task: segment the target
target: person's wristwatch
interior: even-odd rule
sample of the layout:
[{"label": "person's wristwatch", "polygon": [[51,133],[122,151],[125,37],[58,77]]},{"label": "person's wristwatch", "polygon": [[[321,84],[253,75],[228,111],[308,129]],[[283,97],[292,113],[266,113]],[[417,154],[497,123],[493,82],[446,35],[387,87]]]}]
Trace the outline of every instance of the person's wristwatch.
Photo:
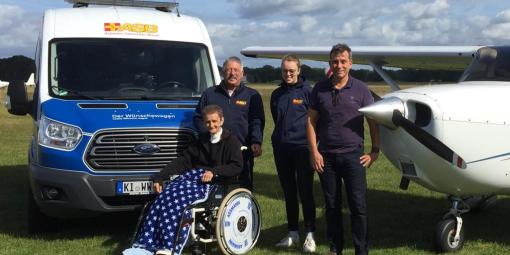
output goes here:
[{"label": "person's wristwatch", "polygon": [[379,147],[372,147],[371,152],[372,153],[379,153],[380,151]]}]

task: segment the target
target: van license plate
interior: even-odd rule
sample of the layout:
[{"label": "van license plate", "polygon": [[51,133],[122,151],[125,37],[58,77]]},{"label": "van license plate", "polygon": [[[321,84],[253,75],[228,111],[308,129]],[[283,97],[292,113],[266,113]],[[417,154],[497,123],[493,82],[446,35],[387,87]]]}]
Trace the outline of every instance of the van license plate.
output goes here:
[{"label": "van license plate", "polygon": [[152,194],[153,192],[153,181],[119,181],[118,183],[117,181],[116,193],[119,195],[141,195]]}]

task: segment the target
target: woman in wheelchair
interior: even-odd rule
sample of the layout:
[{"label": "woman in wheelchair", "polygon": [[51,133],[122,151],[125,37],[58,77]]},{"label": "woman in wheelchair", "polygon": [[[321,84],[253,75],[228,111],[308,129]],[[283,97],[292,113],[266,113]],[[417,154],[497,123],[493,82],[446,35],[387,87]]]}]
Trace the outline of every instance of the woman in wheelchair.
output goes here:
[{"label": "woman in wheelchair", "polygon": [[[212,187],[211,181],[214,176],[234,177],[240,174],[242,170],[243,160],[240,141],[234,135],[222,127],[224,121],[222,109],[215,105],[209,105],[203,109],[204,122],[209,132],[200,134],[198,141],[186,148],[181,155],[166,166],[155,178],[154,189],[159,194],[146,215],[141,229],[133,242],[133,247],[124,251],[123,255],[148,254],[181,254],[190,229],[189,225],[183,226],[179,231],[182,216],[189,217],[190,212],[185,210],[189,205],[202,202],[206,200]],[[163,187],[163,180],[167,180],[172,175],[180,175],[165,187]]]}]

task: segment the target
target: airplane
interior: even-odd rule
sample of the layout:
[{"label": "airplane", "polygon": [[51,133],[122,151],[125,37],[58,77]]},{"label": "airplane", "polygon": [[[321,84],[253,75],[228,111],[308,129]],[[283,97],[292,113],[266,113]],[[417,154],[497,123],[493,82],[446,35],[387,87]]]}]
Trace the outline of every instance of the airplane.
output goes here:
[{"label": "airplane", "polygon": [[[35,86],[34,75],[34,73],[31,73],[31,74],[25,83],[26,86]],[[9,82],[5,81],[1,81],[0,79],[0,88],[2,88],[8,86]]]},{"label": "airplane", "polygon": [[[353,63],[369,65],[390,85],[391,92],[381,97],[375,96],[376,103],[359,110],[366,116],[376,121],[380,127],[382,151],[393,165],[400,171],[402,177],[400,187],[407,190],[410,180],[428,189],[447,194],[452,207],[436,226],[434,242],[437,252],[453,252],[461,249],[465,242],[462,215],[476,208],[482,208],[494,201],[498,194],[510,195],[510,140],[505,138],[510,132],[510,102],[507,98],[510,93],[510,46],[371,46],[366,47],[352,47]],[[402,89],[385,71],[382,67],[393,67],[438,70],[465,70],[457,84],[431,85]],[[280,58],[286,54],[294,54],[303,59],[324,61],[328,61],[331,47],[247,47],[240,52],[245,56],[259,58]]]},{"label": "airplane", "polygon": [[25,83],[26,86],[35,86],[34,73],[31,73],[31,74]]}]

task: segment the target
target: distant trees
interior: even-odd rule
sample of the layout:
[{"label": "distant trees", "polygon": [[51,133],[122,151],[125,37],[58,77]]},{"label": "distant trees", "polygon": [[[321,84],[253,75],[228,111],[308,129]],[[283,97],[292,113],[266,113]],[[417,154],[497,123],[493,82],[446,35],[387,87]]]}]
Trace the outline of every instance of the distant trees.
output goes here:
[{"label": "distant trees", "polygon": [[4,81],[19,80],[27,80],[31,73],[35,73],[35,64],[33,59],[24,56],[18,55],[13,57],[5,58],[0,58],[0,80]]},{"label": "distant trees", "polygon": [[[265,65],[265,66],[257,68],[253,68],[245,67],[244,69],[247,81],[252,83],[256,83],[279,82],[281,79],[281,67],[274,67],[269,65]],[[325,75],[325,70],[321,68],[313,68],[306,65],[302,65],[301,70],[301,74],[308,80],[314,81],[318,81],[324,79]]]},{"label": "distant trees", "polygon": [[[428,82],[432,81],[439,82],[455,82],[461,75],[462,71],[436,71],[424,70],[404,69],[386,70],[386,71],[392,79],[402,82]],[[33,59],[23,56],[14,56],[9,58],[0,59],[0,80],[6,81],[17,80],[27,80],[30,74],[35,72],[35,65]],[[278,83],[281,79],[281,68],[268,65],[256,68],[245,67],[245,73],[247,81],[251,83]],[[301,70],[301,74],[308,80],[313,82],[323,80],[326,76],[326,70],[323,68],[314,68],[307,65],[302,65]],[[381,82],[382,78],[372,70],[368,69],[359,69],[355,70],[351,70],[351,75],[366,82]],[[221,71],[221,66],[217,68]]]},{"label": "distant trees", "polygon": [[[392,79],[402,82],[428,82],[432,81],[441,82],[456,82],[462,73],[461,71],[435,71],[425,70],[403,69],[396,69],[394,70],[385,70]],[[247,81],[253,83],[258,83],[279,82],[281,79],[281,68],[268,65],[257,68],[253,68],[245,67],[245,73]],[[302,65],[301,69],[301,73],[308,81],[319,81],[326,78],[326,70],[322,68],[313,68],[306,65]],[[365,69],[358,69],[356,70],[351,70],[351,75],[358,79],[367,82],[380,82],[384,80],[373,70]]]}]

